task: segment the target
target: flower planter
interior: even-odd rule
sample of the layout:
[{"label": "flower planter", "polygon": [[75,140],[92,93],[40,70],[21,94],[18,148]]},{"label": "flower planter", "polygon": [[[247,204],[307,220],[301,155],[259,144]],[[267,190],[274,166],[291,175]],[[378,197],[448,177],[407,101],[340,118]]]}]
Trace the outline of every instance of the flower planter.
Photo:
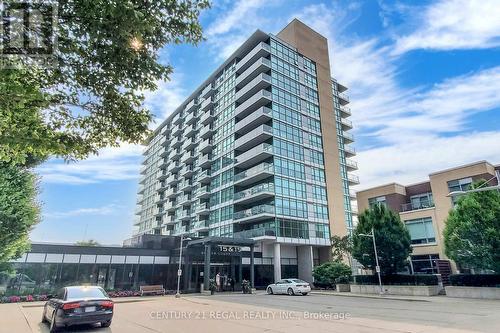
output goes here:
[{"label": "flower planter", "polygon": [[[415,296],[434,296],[439,294],[440,288],[438,285],[426,286],[416,286],[394,285],[383,285],[382,288],[384,290],[384,294],[392,295]],[[360,285],[354,284],[350,286],[351,292],[355,293],[364,294],[380,294],[380,287],[377,285]]]},{"label": "flower planter", "polygon": [[336,291],[339,292],[349,292],[351,291],[350,284],[336,284]]},{"label": "flower planter", "polygon": [[447,297],[468,298],[481,299],[493,299],[500,300],[500,288],[490,287],[479,287],[457,286],[446,286],[445,289]]}]

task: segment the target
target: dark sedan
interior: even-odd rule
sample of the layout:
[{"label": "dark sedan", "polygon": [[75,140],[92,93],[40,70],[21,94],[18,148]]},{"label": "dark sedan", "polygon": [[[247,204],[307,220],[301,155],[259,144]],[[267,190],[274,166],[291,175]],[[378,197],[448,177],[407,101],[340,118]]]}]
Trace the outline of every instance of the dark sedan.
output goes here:
[{"label": "dark sedan", "polygon": [[73,325],[101,323],[101,327],[109,327],[111,323],[113,315],[113,302],[102,288],[97,286],[71,286],[60,289],[55,297],[51,299],[45,304],[42,317],[42,322],[48,322],[50,327],[50,332],[54,332],[61,328]]}]

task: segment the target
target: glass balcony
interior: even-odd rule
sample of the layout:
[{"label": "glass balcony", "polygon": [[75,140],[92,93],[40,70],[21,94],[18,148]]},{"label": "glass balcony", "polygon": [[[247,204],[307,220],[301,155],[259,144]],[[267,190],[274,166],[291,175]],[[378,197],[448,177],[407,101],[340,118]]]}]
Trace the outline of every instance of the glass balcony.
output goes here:
[{"label": "glass balcony", "polygon": [[209,125],[205,125],[200,131],[199,135],[204,139],[205,139],[213,135],[214,129]]},{"label": "glass balcony", "polygon": [[417,210],[431,208],[435,207],[435,205],[433,201],[425,200],[427,201],[421,201],[417,202],[407,203],[401,205],[401,211],[404,212]]},{"label": "glass balcony", "polygon": [[358,185],[360,183],[359,178],[358,176],[350,174],[347,175],[347,180],[348,180],[350,185]]},{"label": "glass balcony", "polygon": [[262,204],[264,205],[260,205],[241,211],[233,213],[233,219],[240,222],[247,221],[255,221],[265,219],[270,217],[274,217],[275,213],[275,207],[267,204]]},{"label": "glass balcony", "polygon": [[344,118],[346,118],[352,115],[351,110],[350,108],[344,105],[340,105],[341,116]]},{"label": "glass balcony", "polygon": [[193,175],[194,171],[194,169],[192,165],[185,165],[180,171],[180,175],[182,175],[184,177],[191,177]]},{"label": "glass balcony", "polygon": [[249,98],[260,90],[270,87],[271,83],[271,78],[268,74],[262,73],[253,79],[240,89],[235,95],[235,100],[237,103],[241,103]]},{"label": "glass balcony", "polygon": [[199,151],[203,153],[209,153],[211,152],[213,148],[212,143],[210,139],[204,139],[204,140],[200,142],[199,147]]},{"label": "glass balcony", "polygon": [[264,124],[259,126],[253,130],[242,136],[235,141],[235,149],[242,151],[247,150],[252,147],[256,145],[265,141],[273,136],[273,131],[272,127]]},{"label": "glass balcony", "polygon": [[343,131],[347,131],[353,128],[353,122],[345,118],[340,118],[340,121],[342,128]]},{"label": "glass balcony", "polygon": [[206,198],[210,197],[210,192],[208,186],[202,186],[194,191],[193,195],[197,198]]},{"label": "glass balcony", "polygon": [[276,230],[268,228],[259,228],[255,229],[251,229],[233,233],[233,237],[236,238],[268,238],[275,239],[276,237]]},{"label": "glass balcony", "polygon": [[346,159],[345,164],[346,166],[348,171],[353,171],[358,170],[358,166],[357,162],[354,161],[349,159]]},{"label": "glass balcony", "polygon": [[213,100],[211,96],[207,98],[201,103],[201,110],[204,111],[211,107],[213,104]]},{"label": "glass balcony", "polygon": [[270,47],[267,43],[261,42],[253,49],[242,59],[237,63],[236,67],[236,71],[239,75],[239,73],[243,73],[246,69],[254,63],[256,59],[260,59],[259,58],[268,56],[270,53]]},{"label": "glass balcony", "polygon": [[196,99],[191,100],[187,105],[186,104],[185,110],[189,112],[190,111],[194,109],[197,105],[198,104]]},{"label": "glass balcony", "polygon": [[183,221],[190,220],[191,218],[191,211],[189,210],[183,210],[178,214],[177,219]]},{"label": "glass balcony", "polygon": [[253,112],[259,108],[268,105],[272,100],[272,93],[264,89],[256,93],[241,104],[235,109],[235,116],[241,118],[245,117]]},{"label": "glass balcony", "polygon": [[345,105],[349,103],[349,96],[347,94],[343,93],[339,93],[338,96],[340,100],[340,104],[343,105]]},{"label": "glass balcony", "polygon": [[235,204],[240,204],[244,203],[246,204],[264,199],[275,195],[275,188],[273,183],[263,183],[248,189],[235,193],[233,199]]},{"label": "glass balcony", "polygon": [[246,170],[235,175],[233,179],[234,183],[240,185],[247,185],[264,179],[274,174],[274,168],[273,164],[269,163],[261,163],[261,164]]},{"label": "glass balcony", "polygon": [[356,156],[356,152],[355,148],[352,147],[347,145],[346,146],[345,144],[343,149],[345,153],[346,157],[351,157]]},{"label": "glass balcony", "polygon": [[205,87],[202,92],[201,95],[203,98],[207,98],[207,97],[212,95],[214,92],[214,88],[212,83],[211,83]]},{"label": "glass balcony", "polygon": [[236,157],[235,167],[244,168],[250,165],[252,165],[267,159],[273,155],[273,146],[267,143],[263,143],[237,156]]},{"label": "glass balcony", "polygon": [[177,198],[177,201],[180,206],[181,205],[190,204],[191,200],[191,196],[189,195],[182,195]]},{"label": "glass balcony", "polygon": [[271,69],[271,61],[266,58],[262,57],[258,59],[249,67],[237,77],[235,82],[236,88],[240,88],[246,85],[258,75]]},{"label": "glass balcony", "polygon": [[199,231],[209,230],[209,225],[208,221],[202,220],[200,221],[192,222],[191,225],[191,230],[192,232]]},{"label": "glass balcony", "polygon": [[212,157],[209,155],[204,155],[198,160],[198,164],[196,164],[200,167],[208,167],[210,166],[212,161]]},{"label": "glass balcony", "polygon": [[199,215],[208,215],[210,212],[209,204],[207,203],[199,203],[194,206],[194,212]]},{"label": "glass balcony", "polygon": [[346,144],[350,144],[354,142],[355,141],[354,136],[354,135],[348,132],[344,131],[342,131],[342,134],[341,134],[344,139],[344,143]]},{"label": "glass balcony", "polygon": [[208,183],[210,183],[211,177],[211,175],[210,170],[205,170],[203,171],[197,175],[197,181],[203,184]]},{"label": "glass balcony", "polygon": [[254,128],[258,125],[263,124],[269,121],[272,117],[272,111],[270,108],[263,106],[244,118],[239,121],[235,124],[235,132],[239,134],[243,134],[247,133],[250,129]]}]

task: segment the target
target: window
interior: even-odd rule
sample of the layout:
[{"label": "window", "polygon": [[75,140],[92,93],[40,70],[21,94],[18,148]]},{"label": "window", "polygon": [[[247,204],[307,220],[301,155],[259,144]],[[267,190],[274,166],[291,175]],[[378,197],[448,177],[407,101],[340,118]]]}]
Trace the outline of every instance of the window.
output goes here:
[{"label": "window", "polygon": [[273,118],[278,119],[296,126],[302,126],[302,117],[300,113],[284,106],[280,104],[274,103],[272,105],[273,114]]},{"label": "window", "polygon": [[322,142],[322,140],[320,136],[310,133],[309,134],[309,144],[314,147],[319,149],[323,149]]},{"label": "window", "polygon": [[315,218],[319,219],[323,219],[327,220],[328,218],[328,208],[326,205],[314,204],[313,207],[313,213]]},{"label": "window", "polygon": [[273,102],[275,101],[279,103],[292,108],[298,110],[300,105],[299,98],[296,96],[276,87],[273,87],[272,90],[273,98]]},{"label": "window", "polygon": [[327,199],[326,188],[322,186],[314,185],[312,185],[312,190],[313,198],[317,200],[319,200],[326,201]]},{"label": "window", "polygon": [[221,185],[224,185],[232,181],[233,179],[233,169],[231,169],[224,172],[222,172],[221,177]]},{"label": "window", "polygon": [[221,190],[220,193],[221,203],[223,203],[225,202],[233,199],[233,188],[231,185],[231,187]]},{"label": "window", "polygon": [[295,178],[305,179],[305,166],[301,163],[281,158],[275,157],[274,167],[276,174]]},{"label": "window", "polygon": [[277,219],[278,229],[278,236],[283,237],[298,238],[305,239],[309,238],[308,222],[302,221],[296,221],[284,219]]},{"label": "window", "polygon": [[[470,189],[472,185],[472,178],[468,177],[470,178],[465,178],[456,180],[448,181],[448,187],[450,194],[451,192],[460,191],[466,191]],[[452,196],[451,199],[453,204],[455,204],[459,197],[457,196]]]},{"label": "window", "polygon": [[288,91],[294,94],[299,95],[300,93],[299,83],[294,80],[275,71],[271,73],[272,79],[272,84],[283,89]]},{"label": "window", "polygon": [[299,160],[304,160],[304,150],[302,146],[289,142],[279,139],[275,139],[273,144],[274,152],[275,154],[294,159]]},{"label": "window", "polygon": [[376,205],[382,205],[387,207],[386,201],[386,197],[384,196],[378,196],[380,197],[369,198],[368,201],[370,208],[372,208]]},{"label": "window", "polygon": [[411,196],[410,198],[411,206],[413,210],[425,208],[434,207],[433,197],[432,193],[424,193],[426,194],[422,194]]},{"label": "window", "polygon": [[310,162],[314,163],[315,164],[323,165],[324,163],[323,156],[322,152],[320,152],[313,150],[309,150],[310,154]]},{"label": "window", "polygon": [[229,206],[222,207],[220,210],[220,221],[223,221],[232,219],[233,215],[233,205],[229,205]]},{"label": "window", "polygon": [[276,215],[283,215],[295,217],[307,218],[307,206],[306,202],[301,201],[292,199],[278,197],[276,200]]},{"label": "window", "polygon": [[305,183],[296,180],[279,177],[276,177],[275,182],[275,188],[276,194],[292,197],[301,198],[306,199],[307,197],[306,191],[306,187]]},{"label": "window", "polygon": [[319,238],[330,239],[330,234],[329,225],[327,224],[315,224],[315,230],[316,238]]},{"label": "window", "polygon": [[410,234],[411,238],[411,244],[423,244],[432,243],[436,242],[434,230],[432,220],[429,216],[425,218],[409,220],[405,221],[405,224]]},{"label": "window", "polygon": [[297,127],[289,125],[285,123],[279,121],[275,121],[273,124],[273,132],[276,136],[284,138],[298,143],[302,143],[302,130]]},{"label": "window", "polygon": [[292,49],[277,41],[273,39],[272,38],[270,42],[271,50],[271,54],[276,55],[290,63],[296,64],[298,60],[298,54]]},{"label": "window", "polygon": [[313,181],[321,182],[325,182],[325,173],[323,169],[312,167],[311,170],[311,177]]}]

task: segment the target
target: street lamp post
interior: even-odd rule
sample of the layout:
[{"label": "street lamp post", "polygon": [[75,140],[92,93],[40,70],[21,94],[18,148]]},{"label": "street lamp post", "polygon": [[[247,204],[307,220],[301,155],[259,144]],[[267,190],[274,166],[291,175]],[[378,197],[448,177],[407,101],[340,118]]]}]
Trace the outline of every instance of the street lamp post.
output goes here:
[{"label": "street lamp post", "polygon": [[[494,190],[500,190],[500,178],[499,176],[495,176],[490,179],[478,187],[470,190],[462,191],[464,190],[457,191],[453,191],[448,194],[447,197],[453,197],[463,195],[470,193],[474,193],[479,192]],[[498,185],[484,187],[491,181],[493,180],[496,179]]]},{"label": "street lamp post", "polygon": [[[181,234],[180,249],[179,258],[179,262],[177,276],[177,291],[175,297],[178,298],[180,297],[180,281],[182,273],[181,264],[182,264],[182,260],[183,242],[184,238],[182,237],[185,235]],[[191,238],[186,238],[187,241],[191,240]]]},{"label": "street lamp post", "polygon": [[376,270],[378,277],[379,284],[380,290],[380,294],[383,294],[383,289],[381,279],[380,269],[377,251],[376,242],[374,233],[374,229],[373,226],[370,234],[358,234],[359,236],[370,237],[372,238],[375,256],[376,264]]}]

